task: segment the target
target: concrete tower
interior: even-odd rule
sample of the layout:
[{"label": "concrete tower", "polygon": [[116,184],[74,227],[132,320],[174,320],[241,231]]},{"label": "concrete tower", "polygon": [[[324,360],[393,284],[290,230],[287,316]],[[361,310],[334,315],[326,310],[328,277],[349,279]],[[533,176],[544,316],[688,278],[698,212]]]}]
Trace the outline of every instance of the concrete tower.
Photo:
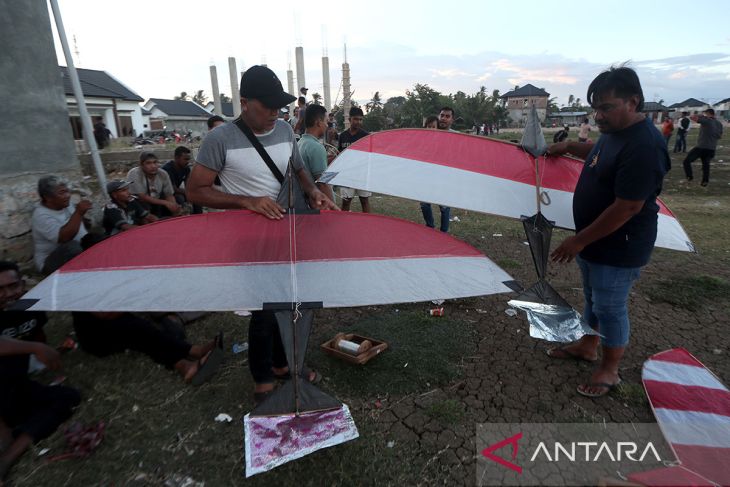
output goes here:
[{"label": "concrete tower", "polygon": [[328,112],[331,110],[331,102],[330,83],[329,60],[327,54],[326,47],[322,59],[323,85],[323,91],[324,105]]},{"label": "concrete tower", "polygon": [[294,96],[299,96],[299,93],[302,87],[306,87],[303,52],[303,47],[295,47],[296,74],[297,78],[297,94]]},{"label": "concrete tower", "polygon": [[216,115],[223,116],[222,108],[221,104],[220,93],[218,82],[217,74],[217,70],[215,65],[211,65],[210,70],[212,89],[214,101],[214,112]]},{"label": "concrete tower", "polygon": [[343,101],[344,121],[344,125],[346,130],[350,128],[349,117],[349,113],[351,106],[351,97],[350,74],[349,62],[347,62],[346,47],[345,43],[344,50],[344,54],[342,66],[342,79]]},{"label": "concrete tower", "polygon": [[236,61],[234,57],[228,57],[229,68],[229,72],[231,88],[231,97],[233,109],[233,113],[234,117],[239,117],[241,113],[241,109],[239,87],[239,78],[237,78],[238,70],[236,65]]}]

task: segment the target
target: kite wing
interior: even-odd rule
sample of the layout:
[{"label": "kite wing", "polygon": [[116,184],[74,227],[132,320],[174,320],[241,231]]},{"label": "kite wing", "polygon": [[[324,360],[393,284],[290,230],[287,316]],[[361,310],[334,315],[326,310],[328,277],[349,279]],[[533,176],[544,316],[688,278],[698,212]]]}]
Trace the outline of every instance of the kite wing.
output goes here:
[{"label": "kite wing", "polygon": [[[676,348],[653,355],[643,366],[642,379],[654,414],[665,437],[679,461],[680,466],[629,475],[630,480],[653,486],[678,485],[730,485],[730,391],[715,375],[685,349]],[[678,478],[690,480],[694,483],[676,483]]]},{"label": "kite wing", "polygon": [[94,246],[65,265],[25,295],[22,304],[31,310],[60,311],[198,311],[259,310],[267,303],[313,302],[326,307],[344,307],[444,299],[509,292],[503,282],[511,277],[476,249],[448,235],[417,224],[379,215],[340,212],[288,215],[278,222],[248,211],[227,211],[166,220],[121,233]]},{"label": "kite wing", "polygon": [[[515,218],[537,212],[535,189],[536,178],[534,158],[519,146],[509,142],[457,133],[424,129],[400,129],[374,133],[356,142],[338,156],[321,178],[321,182],[371,191],[416,200]],[[540,162],[542,214],[559,228],[575,229],[572,213],[573,193],[582,168],[583,162],[567,157],[551,157]],[[686,251],[695,251],[688,236],[675,217],[659,199],[660,207],[657,246]]]}]

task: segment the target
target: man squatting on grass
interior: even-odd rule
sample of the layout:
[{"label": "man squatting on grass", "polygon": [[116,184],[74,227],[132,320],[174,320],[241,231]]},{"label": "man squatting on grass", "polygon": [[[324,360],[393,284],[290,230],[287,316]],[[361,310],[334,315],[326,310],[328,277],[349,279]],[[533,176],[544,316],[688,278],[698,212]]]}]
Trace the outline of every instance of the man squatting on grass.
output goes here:
[{"label": "man squatting on grass", "polygon": [[599,343],[602,347],[602,360],[587,384],[578,385],[578,393],[590,397],[601,397],[620,383],[619,364],[629,340],[630,329],[627,302],[631,286],[650,259],[657,233],[657,197],[661,192],[664,175],[670,168],[670,160],[665,140],[649,119],[641,113],[644,101],[643,93],[637,74],[629,67],[617,67],[599,74],[588,87],[587,99],[595,111],[595,121],[602,135],[595,145],[573,142],[560,142],[549,147],[548,154],[557,155],[569,152],[586,160],[574,193],[573,209],[577,235],[565,239],[551,255],[555,262],[569,262],[575,257],[581,271],[585,301],[584,318],[590,326],[604,336],[585,335],[577,342],[548,351],[548,356],[556,358],[596,361]]},{"label": "man squatting on grass", "polygon": [[[187,193],[189,201],[205,207],[223,209],[248,209],[275,220],[282,219],[285,211],[276,201],[282,186],[247,137],[236,123],[227,123],[210,132],[204,140],[188,182]],[[271,70],[263,66],[252,66],[242,75],[240,88],[241,120],[253,133],[280,171],[285,175],[290,159],[297,178],[308,198],[310,206],[317,209],[337,209],[333,202],[316,187],[303,164],[291,125],[278,118],[279,109],[293,102],[296,98],[284,92],[280,81]],[[257,311],[252,313],[249,329],[249,365],[255,383],[254,400],[260,403],[274,388],[275,377],[286,377],[289,372],[274,312],[268,311]],[[304,377],[312,382],[318,380],[318,373],[306,370]],[[220,191],[212,188],[217,176],[222,184]]]}]

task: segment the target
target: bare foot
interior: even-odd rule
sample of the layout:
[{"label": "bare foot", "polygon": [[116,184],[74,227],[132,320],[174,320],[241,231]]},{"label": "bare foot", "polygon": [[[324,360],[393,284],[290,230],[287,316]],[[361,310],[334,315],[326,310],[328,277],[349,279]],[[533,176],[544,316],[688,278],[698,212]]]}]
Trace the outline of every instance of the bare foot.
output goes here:
[{"label": "bare foot", "polygon": [[594,362],[598,359],[597,350],[595,347],[586,347],[580,344],[579,342],[578,342],[564,346],[556,347],[548,350],[547,355],[552,358],[561,359],[566,359],[581,360],[589,362]]}]

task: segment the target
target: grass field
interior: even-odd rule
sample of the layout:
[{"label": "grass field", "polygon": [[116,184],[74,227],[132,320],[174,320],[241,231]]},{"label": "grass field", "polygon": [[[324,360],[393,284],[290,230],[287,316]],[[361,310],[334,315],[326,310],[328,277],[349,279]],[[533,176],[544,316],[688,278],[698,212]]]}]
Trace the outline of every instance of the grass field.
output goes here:
[{"label": "grass field", "polygon": [[[109,425],[103,444],[87,459],[46,463],[45,458],[63,452],[65,442],[59,433],[35,446],[12,471],[10,481],[15,486],[70,486],[379,485],[475,485],[475,424],[482,422],[653,422],[640,381],[641,364],[651,354],[676,346],[686,347],[726,383],[730,382],[728,325],[730,321],[730,131],[726,130],[713,166],[709,187],[684,182],[680,158],[673,155],[673,170],[668,174],[662,198],[678,217],[699,250],[694,254],[657,249],[631,296],[632,339],[621,373],[627,385],[615,394],[597,401],[577,396],[575,386],[590,374],[590,365],[551,360],[545,355],[546,343],[530,338],[525,317],[505,315],[507,295],[449,301],[443,319],[426,316],[431,303],[318,311],[308,356],[309,364],[324,373],[323,389],[349,405],[359,428],[360,439],[325,450],[247,480],[243,476],[243,433],[241,419],[252,407],[252,384],[245,354],[232,354],[230,345],[247,341],[247,319],[227,313],[211,315],[187,328],[190,339],[202,343],[222,328],[228,340],[227,362],[213,380],[197,389],[183,384],[176,375],[135,352],[100,360],[77,350],[64,356],[66,382],[80,389],[85,399],[73,419],[88,424],[103,420]],[[531,283],[535,274],[520,222],[454,209],[460,221],[452,223],[452,234],[480,249],[522,283]],[[319,345],[339,331],[354,331],[390,342],[390,349],[362,368],[349,365],[321,353]],[[549,277],[556,289],[578,309],[582,307],[579,275],[575,265],[550,266]],[[420,222],[418,203],[376,195],[370,203],[376,212]],[[57,313],[47,328],[51,343],[59,343],[71,330],[69,316]],[[235,418],[232,423],[216,423],[213,418],[223,412]],[[552,242],[554,247],[569,233],[557,230]],[[698,132],[691,132],[688,143],[690,148]],[[52,376],[43,373],[38,380],[49,381]]]}]

